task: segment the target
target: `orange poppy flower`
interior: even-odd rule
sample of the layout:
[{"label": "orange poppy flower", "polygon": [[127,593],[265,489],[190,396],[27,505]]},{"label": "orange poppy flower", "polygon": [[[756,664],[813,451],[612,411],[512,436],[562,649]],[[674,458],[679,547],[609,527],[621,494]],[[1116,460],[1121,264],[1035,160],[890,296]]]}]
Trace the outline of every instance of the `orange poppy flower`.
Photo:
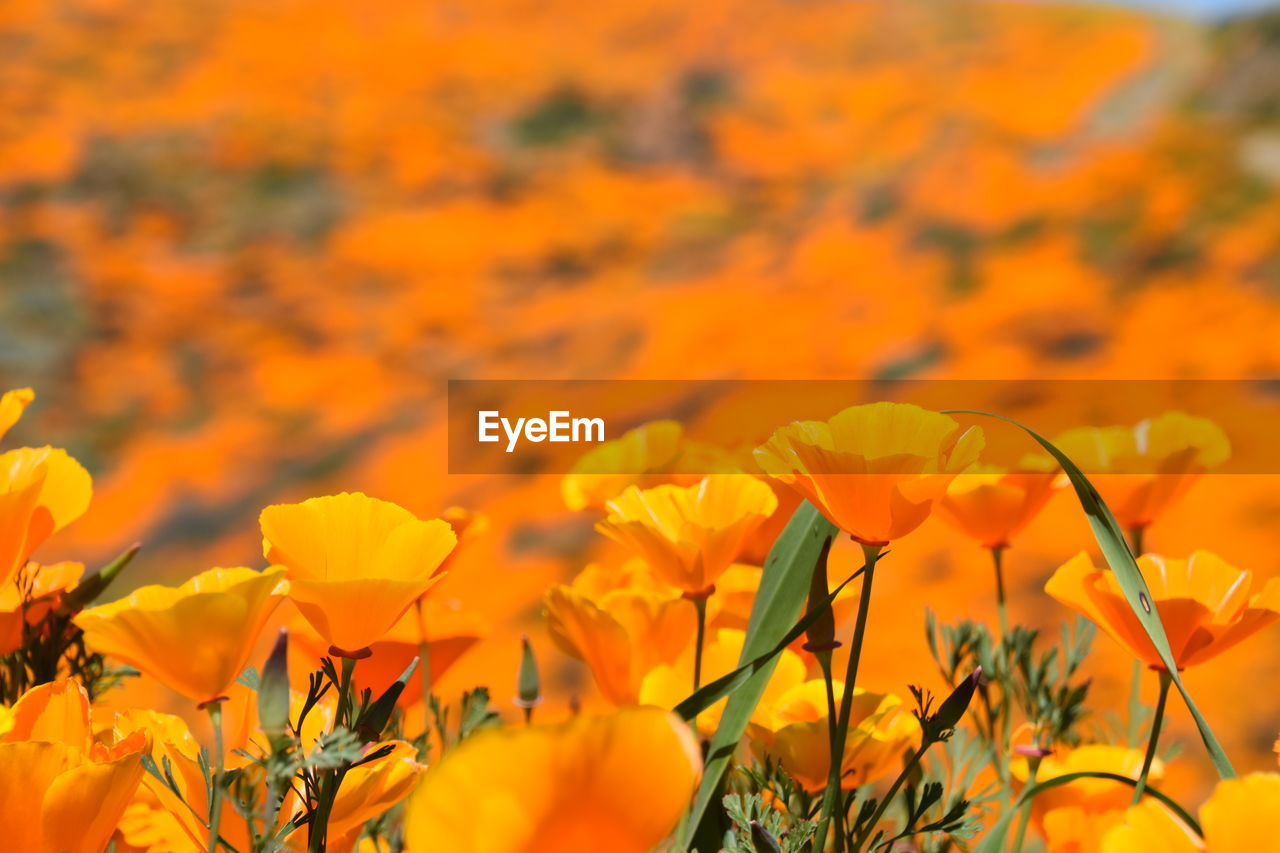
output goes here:
[{"label": "orange poppy flower", "polygon": [[[1045,839],[1048,853],[1098,853],[1104,833],[1122,820],[1133,794],[1132,786],[1106,779],[1084,778],[1044,790],[1032,800],[1032,824]],[[1090,744],[1071,749],[1059,750],[1041,759],[1036,778],[1040,782],[1079,772],[1105,772],[1135,778],[1140,774],[1144,756],[1142,750],[1103,744]],[[1019,785],[1025,784],[1029,776],[1029,765],[1027,759],[1019,757],[1010,762],[1010,772]],[[1153,782],[1163,776],[1163,763],[1156,758],[1150,770],[1149,777]]]},{"label": "orange poppy flower", "polygon": [[937,512],[940,517],[966,536],[988,549],[1005,548],[1037,516],[1063,481],[1055,465],[1047,464],[1035,468],[1029,460],[1017,470],[1008,471],[990,466],[973,466],[957,476],[937,503]]},{"label": "orange poppy flower", "polygon": [[1169,412],[1141,422],[1133,427],[1084,427],[1067,431],[1055,439],[1055,444],[1089,476],[1120,525],[1127,530],[1141,530],[1148,526],[1184,494],[1201,474],[1224,463],[1230,456],[1230,443],[1221,429],[1211,421],[1179,412]]},{"label": "orange poppy flower", "polygon": [[580,573],[571,586],[557,585],[548,590],[543,599],[544,615],[550,636],[560,650],[588,665],[603,696],[617,706],[637,702],[643,677],[662,663],[674,661],[695,636],[696,620],[694,605],[669,588],[659,585],[644,565],[633,563],[614,573],[593,565]]},{"label": "orange poppy flower", "polygon": [[606,850],[612,853],[648,853],[673,832],[699,780],[702,760],[689,726],[670,713],[654,708],[628,708],[603,716],[582,715],[557,726],[482,731],[460,744],[427,773],[405,811],[405,841],[412,850],[447,850],[451,853],[579,853],[586,850]]},{"label": "orange poppy flower", "polygon": [[38,625],[52,608],[56,607],[65,593],[75,588],[83,574],[83,563],[65,562],[45,565],[30,562],[14,581],[0,587],[0,655],[8,654],[21,646],[24,624]]},{"label": "orange poppy flower", "polygon": [[880,547],[916,529],[926,518],[955,475],[975,462],[983,444],[982,431],[976,427],[964,430],[953,418],[909,404],[883,402],[849,407],[827,421],[799,421],[776,431],[769,441],[754,452],[762,469],[800,492],[834,524],[861,543]]},{"label": "orange poppy flower", "polygon": [[155,585],[142,587],[123,599],[83,611],[72,620],[84,631],[86,643],[93,649],[125,661],[184,696],[202,704],[222,696],[243,669],[266,621],[287,592],[283,566],[260,572],[247,568],[216,568],[200,573],[177,588]]},{"label": "orange poppy flower", "polygon": [[606,505],[608,516],[596,525],[597,529],[645,559],[660,579],[694,597],[710,594],[718,577],[737,559],[748,536],[775,511],[778,501],[767,484],[751,476],[739,474],[713,474],[690,486],[662,485],[643,490],[633,486]]},{"label": "orange poppy flower", "polygon": [[287,567],[292,601],[315,630],[331,644],[331,653],[361,658],[442,575],[437,571],[456,544],[457,537],[446,520],[421,520],[400,506],[355,492],[333,496],[312,498],[298,504],[272,505],[263,510],[260,519],[267,559]]},{"label": "orange poppy flower", "polygon": [[9,729],[0,738],[0,818],[6,848],[27,853],[96,853],[106,848],[143,775],[142,756],[149,742],[144,732],[117,740],[95,741],[90,725],[88,696],[80,685],[67,679],[32,688],[13,706]]},{"label": "orange poppy flower", "polygon": [[[1251,595],[1253,573],[1237,569],[1209,551],[1197,551],[1185,559],[1173,559],[1147,553],[1137,560],[1169,640],[1178,670],[1209,660],[1280,618],[1280,579],[1270,579],[1259,592]],[[1129,606],[1112,572],[1096,568],[1083,551],[1057,570],[1044,587],[1051,596],[1090,619],[1141,660],[1156,670],[1165,667]]]},{"label": "orange poppy flower", "polygon": [[83,514],[88,507],[92,492],[92,481],[86,470],[63,450],[44,447],[15,449],[0,455],[0,585],[8,583],[43,542]]},{"label": "orange poppy flower", "polygon": [[28,405],[34,400],[35,395],[31,387],[7,391],[0,398],[0,437],[4,436],[21,417]]},{"label": "orange poppy flower", "polygon": [[1239,850],[1254,853],[1280,853],[1280,773],[1254,773],[1244,777],[1220,781],[1210,797],[1198,811],[1204,839],[1197,836],[1165,808],[1149,800],[1126,811],[1122,824],[1110,830],[1103,839],[1100,853],[1234,853]]},{"label": "orange poppy flower", "polygon": [[[826,686],[823,680],[810,680],[791,688],[767,703],[761,722],[753,722],[748,729],[753,751],[761,758],[772,757],[806,790],[817,791],[827,787],[831,751],[827,719]],[[904,752],[918,746],[921,735],[919,724],[899,698],[891,694],[875,694],[856,688],[853,697],[849,731],[842,763],[842,789],[849,790],[877,780],[901,768]],[[832,681],[838,706],[844,692],[844,683]]]}]

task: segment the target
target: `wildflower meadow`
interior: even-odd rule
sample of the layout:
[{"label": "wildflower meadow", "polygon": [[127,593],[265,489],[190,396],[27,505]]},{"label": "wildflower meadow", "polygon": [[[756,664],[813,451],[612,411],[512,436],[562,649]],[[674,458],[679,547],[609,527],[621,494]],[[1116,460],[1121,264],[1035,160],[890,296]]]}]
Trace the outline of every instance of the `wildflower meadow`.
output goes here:
[{"label": "wildflower meadow", "polygon": [[615,0],[432,0],[3,0],[0,15],[0,853],[1280,853],[1280,73],[1277,11],[1033,0]]}]

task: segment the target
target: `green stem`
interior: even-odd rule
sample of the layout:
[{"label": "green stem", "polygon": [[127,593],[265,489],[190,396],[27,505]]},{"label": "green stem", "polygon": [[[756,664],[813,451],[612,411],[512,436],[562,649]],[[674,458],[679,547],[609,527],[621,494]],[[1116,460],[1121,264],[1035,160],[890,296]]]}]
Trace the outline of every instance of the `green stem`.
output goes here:
[{"label": "green stem", "polygon": [[221,700],[210,702],[207,707],[214,734],[214,770],[210,788],[208,853],[214,853],[218,848],[222,806],[222,779],[224,772],[224,751]]},{"label": "green stem", "polygon": [[[1023,805],[1015,838],[1014,845],[1011,849],[1012,853],[1019,853],[1023,850],[1025,838],[1031,814],[1031,803],[1029,801]],[[1028,762],[1029,769],[1026,789],[1034,788],[1041,758],[1030,758]]]},{"label": "green stem", "polygon": [[693,682],[694,691],[698,690],[701,685],[701,672],[705,638],[707,601],[705,596],[693,598],[697,616],[697,627],[696,631]]},{"label": "green stem", "polygon": [[[319,787],[317,804],[309,826],[308,853],[322,853],[326,852],[328,823],[335,799],[346,772],[346,767],[324,771]],[[350,727],[354,720],[353,676],[356,659],[343,656],[334,727]]]},{"label": "green stem", "polygon": [[1005,588],[1003,570],[1003,546],[997,546],[990,549],[992,556],[996,589],[996,594],[1001,642],[1009,635]]},{"label": "green stem", "polygon": [[864,826],[857,839],[857,850],[861,848],[871,836],[887,808],[909,775],[916,767],[931,744],[927,741],[923,741],[920,747],[915,751],[885,795],[877,804],[876,809]]},{"label": "green stem", "polygon": [[[842,769],[843,755],[837,751],[838,743],[838,714],[834,692],[831,663],[832,656],[830,651],[816,653],[823,675],[827,704],[827,716],[829,740],[829,753],[832,766]],[[844,816],[842,808],[835,808],[830,816],[832,821],[837,847],[841,845],[844,838]],[[829,769],[829,779],[836,776]]]},{"label": "green stem", "polygon": [[[854,691],[856,683],[868,615],[875,568],[881,547],[863,544],[864,568],[858,610],[849,655],[843,695],[840,707],[836,736],[832,743],[832,760],[822,806],[822,814],[813,849],[821,852],[826,839],[827,827],[843,800],[841,790],[842,758],[846,744]],[[844,839],[838,835],[835,839],[835,853],[841,853],[844,848]]]},{"label": "green stem", "polygon": [[1169,691],[1172,680],[1170,675],[1167,671],[1161,670],[1159,676],[1159,694],[1153,717],[1149,739],[1140,775],[1134,790],[1132,804],[1137,806],[1143,795],[1147,780],[1157,749]]}]

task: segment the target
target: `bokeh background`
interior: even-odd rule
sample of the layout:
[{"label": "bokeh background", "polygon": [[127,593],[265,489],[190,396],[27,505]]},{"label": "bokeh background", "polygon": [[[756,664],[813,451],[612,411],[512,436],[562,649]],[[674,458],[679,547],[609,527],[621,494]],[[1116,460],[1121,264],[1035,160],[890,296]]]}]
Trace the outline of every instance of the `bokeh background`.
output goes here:
[{"label": "bokeh background", "polygon": [[[262,564],[256,515],[265,504],[360,488],[429,516],[457,504],[485,511],[493,525],[461,555],[440,597],[486,618],[493,632],[444,678],[444,693],[485,682],[510,714],[520,632],[531,633],[551,686],[542,715],[564,715],[572,697],[598,702],[586,671],[551,648],[538,619],[541,591],[593,559],[616,559],[584,517],[565,511],[555,476],[449,476],[443,417],[446,378],[1261,378],[1280,368],[1280,14],[1195,3],[1199,14],[1078,4],[920,0],[647,0],[643,2],[396,0],[5,0],[0,22],[0,386],[34,385],[40,398],[12,439],[66,446],[94,472],[97,493],[90,513],[43,552],[100,563],[137,539],[146,543],[126,582],[177,581],[209,565]],[[921,628],[926,604],[946,618],[992,618],[987,557],[933,520],[894,549],[872,622],[867,686],[898,691],[932,679]],[[1280,573],[1280,477],[1209,477],[1149,534],[1151,548],[1177,554],[1206,546],[1266,578]],[[1267,767],[1280,725],[1280,628],[1187,677],[1239,766]],[[1067,614],[1039,591],[1048,573],[1090,540],[1066,496],[1058,498],[1007,562],[1016,616],[1052,630]],[[1184,710],[1173,711],[1172,730],[1188,747],[1170,770],[1173,792],[1200,793],[1210,777]],[[1122,704],[1129,663],[1104,636],[1092,665],[1096,709]]]}]

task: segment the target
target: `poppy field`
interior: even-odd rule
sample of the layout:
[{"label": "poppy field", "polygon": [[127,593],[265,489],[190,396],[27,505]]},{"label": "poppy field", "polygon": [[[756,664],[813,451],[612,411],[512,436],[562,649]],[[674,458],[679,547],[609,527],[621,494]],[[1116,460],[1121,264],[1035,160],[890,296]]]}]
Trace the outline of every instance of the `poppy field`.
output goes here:
[{"label": "poppy field", "polygon": [[[459,853],[1280,852],[1280,444],[1280,298],[1280,146],[1274,12],[1207,21],[1101,4],[956,0],[467,3],[316,0],[9,0],[0,14],[0,674],[0,851]],[[472,429],[492,393],[511,416],[574,410],[556,448],[497,420],[494,465],[461,452],[455,416]]]}]

